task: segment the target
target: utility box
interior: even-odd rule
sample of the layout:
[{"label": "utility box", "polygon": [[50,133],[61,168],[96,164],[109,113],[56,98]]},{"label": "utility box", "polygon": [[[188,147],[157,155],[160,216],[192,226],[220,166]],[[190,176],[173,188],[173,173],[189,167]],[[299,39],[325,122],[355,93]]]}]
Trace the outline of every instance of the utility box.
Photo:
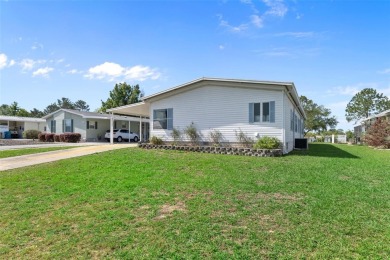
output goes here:
[{"label": "utility box", "polygon": [[306,138],[295,138],[294,148],[297,149],[308,149],[308,139]]}]

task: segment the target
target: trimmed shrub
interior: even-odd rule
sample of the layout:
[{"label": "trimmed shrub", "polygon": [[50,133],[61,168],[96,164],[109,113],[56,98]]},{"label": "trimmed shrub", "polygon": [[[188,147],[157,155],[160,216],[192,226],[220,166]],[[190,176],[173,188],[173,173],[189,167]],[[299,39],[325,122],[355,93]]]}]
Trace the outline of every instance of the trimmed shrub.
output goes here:
[{"label": "trimmed shrub", "polygon": [[173,139],[173,145],[179,145],[182,140],[182,134],[180,130],[175,128],[173,128],[171,135]]},{"label": "trimmed shrub", "polygon": [[55,134],[53,133],[46,133],[45,136],[45,141],[48,142],[54,142],[54,138]]},{"label": "trimmed shrub", "polygon": [[150,143],[154,145],[161,145],[163,144],[163,140],[162,139],[155,136],[152,136],[150,140]]},{"label": "trimmed shrub", "polygon": [[80,141],[81,139],[81,134],[79,133],[71,133],[70,132],[66,133],[60,134],[60,141],[63,142],[72,143],[76,143]]},{"label": "trimmed shrub", "polygon": [[212,143],[216,146],[221,146],[221,143],[223,139],[223,137],[222,133],[218,130],[214,130],[212,131],[211,131],[209,135],[210,135],[210,139]]},{"label": "trimmed shrub", "polygon": [[242,146],[248,148],[252,147],[254,142],[252,138],[248,136],[240,129],[238,133],[235,129],[235,133],[238,143]]},{"label": "trimmed shrub", "polygon": [[56,142],[60,142],[60,135],[58,134],[57,133],[54,137],[54,141]]},{"label": "trimmed shrub", "polygon": [[45,142],[46,140],[45,135],[46,137],[46,133],[44,132],[40,133],[39,132],[38,137],[39,141]]},{"label": "trimmed shrub", "polygon": [[254,150],[255,149],[276,149],[280,148],[280,144],[281,146],[279,139],[275,137],[271,137],[265,136],[261,138],[253,145]]},{"label": "trimmed shrub", "polygon": [[189,138],[192,145],[197,145],[199,141],[200,136],[196,128],[194,123],[192,122],[190,125],[185,128],[184,132],[188,138]]},{"label": "trimmed shrub", "polygon": [[23,138],[26,139],[38,139],[38,136],[41,132],[37,130],[27,130],[23,132]]}]

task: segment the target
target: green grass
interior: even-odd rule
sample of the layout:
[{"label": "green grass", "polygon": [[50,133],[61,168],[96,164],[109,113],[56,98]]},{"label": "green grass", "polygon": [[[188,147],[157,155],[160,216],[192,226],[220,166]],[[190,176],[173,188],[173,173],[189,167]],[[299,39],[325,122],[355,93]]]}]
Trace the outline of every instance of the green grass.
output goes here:
[{"label": "green grass", "polygon": [[373,150],[369,148],[343,145],[313,144],[308,152],[297,152],[281,158],[266,158],[217,155],[175,151],[124,149],[10,171],[0,172],[0,258],[107,258],[146,259],[156,258],[225,259],[229,258],[244,259],[288,259],[293,258],[330,259],[335,258],[388,259],[390,255],[390,151]]},{"label": "green grass", "polygon": [[60,150],[75,148],[75,146],[64,146],[60,147],[56,147],[36,148],[23,148],[19,149],[3,150],[0,151],[0,159],[3,158],[19,156],[24,155],[40,153],[45,152]]}]

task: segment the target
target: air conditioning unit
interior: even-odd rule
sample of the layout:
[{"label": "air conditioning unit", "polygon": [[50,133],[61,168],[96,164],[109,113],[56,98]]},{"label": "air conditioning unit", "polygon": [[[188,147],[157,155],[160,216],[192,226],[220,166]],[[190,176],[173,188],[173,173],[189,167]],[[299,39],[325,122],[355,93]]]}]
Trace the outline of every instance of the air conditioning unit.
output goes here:
[{"label": "air conditioning unit", "polygon": [[294,147],[296,149],[308,149],[308,139],[306,138],[295,138]]}]

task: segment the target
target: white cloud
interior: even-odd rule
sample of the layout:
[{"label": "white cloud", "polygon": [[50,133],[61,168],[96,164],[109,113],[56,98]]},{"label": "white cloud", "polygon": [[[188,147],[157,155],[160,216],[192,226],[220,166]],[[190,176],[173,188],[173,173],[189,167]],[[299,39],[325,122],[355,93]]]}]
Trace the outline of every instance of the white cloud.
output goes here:
[{"label": "white cloud", "polygon": [[223,45],[219,45],[219,49],[222,50],[226,49],[225,48],[225,46]]},{"label": "white cloud", "polygon": [[89,69],[85,77],[91,79],[106,79],[110,81],[118,80],[122,79],[129,79],[139,81],[143,81],[149,79],[154,80],[158,79],[161,75],[158,71],[147,66],[138,65],[131,67],[123,67],[118,64],[110,62],[106,62],[96,66]]},{"label": "white cloud", "polygon": [[68,74],[75,74],[80,73],[78,70],[74,69],[67,71]]},{"label": "white cloud", "polygon": [[219,21],[220,21],[219,25],[222,27],[226,28],[229,31],[235,33],[239,33],[244,31],[248,29],[248,25],[244,23],[241,24],[237,26],[233,26],[228,23],[228,21],[224,20],[222,15],[218,15]]},{"label": "white cloud", "polygon": [[263,22],[262,18],[261,18],[257,15],[252,15],[250,16],[252,24],[259,28],[263,27]]},{"label": "white cloud", "polygon": [[354,85],[340,86],[331,89],[326,92],[332,96],[338,95],[351,96],[351,97],[358,93],[360,91],[365,88],[372,88],[377,89],[377,84],[375,83],[358,83]]},{"label": "white cloud", "polygon": [[24,59],[20,61],[19,64],[22,68],[24,70],[29,70],[33,69],[35,65],[40,64],[46,63],[46,60],[36,60],[28,59]]},{"label": "white cloud", "polygon": [[315,34],[314,32],[285,32],[283,33],[279,33],[275,34],[275,36],[280,37],[285,37],[283,36],[298,38],[310,38],[316,35]]},{"label": "white cloud", "polygon": [[283,0],[262,0],[265,5],[269,7],[269,11],[268,9],[265,13],[265,15],[267,15],[280,17],[284,17],[288,10],[287,6],[284,4]]},{"label": "white cloud", "polygon": [[33,50],[42,49],[44,48],[43,44],[36,42],[31,46],[32,51]]},{"label": "white cloud", "polygon": [[10,67],[15,65],[16,64],[15,60],[12,59],[12,61],[11,59],[8,65]]},{"label": "white cloud", "polygon": [[48,77],[48,74],[55,69],[51,68],[52,67],[45,67],[43,68],[39,68],[38,70],[34,71],[32,75],[35,77],[36,76]]},{"label": "white cloud", "polygon": [[0,69],[1,69],[7,66],[7,57],[4,53],[0,53]]},{"label": "white cloud", "polygon": [[383,74],[390,74],[390,68],[388,68],[381,71],[378,71],[378,73]]}]

